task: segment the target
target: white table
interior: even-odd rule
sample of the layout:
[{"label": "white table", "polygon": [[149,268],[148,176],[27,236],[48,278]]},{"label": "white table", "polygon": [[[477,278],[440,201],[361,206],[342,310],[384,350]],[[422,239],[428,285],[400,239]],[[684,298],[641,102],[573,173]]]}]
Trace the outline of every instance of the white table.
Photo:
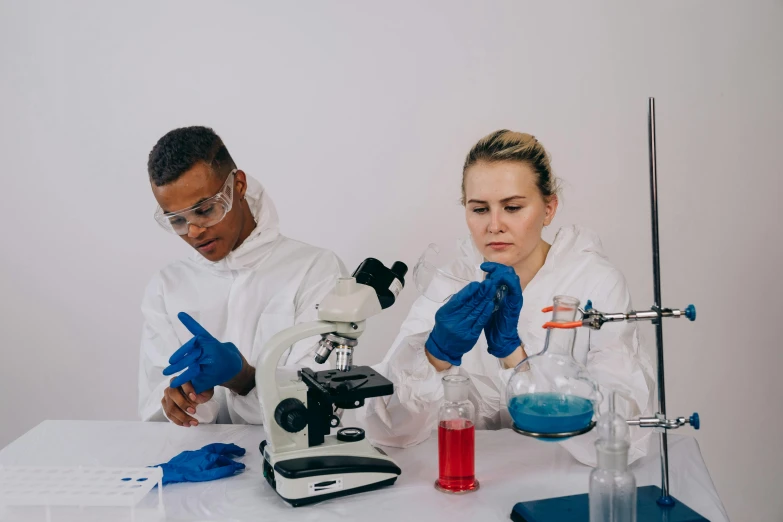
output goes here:
[{"label": "white table", "polygon": [[[260,426],[212,425],[184,428],[172,424],[110,421],[45,421],[0,451],[0,465],[25,465],[142,466],[162,463],[184,450],[196,449],[213,442],[232,442],[246,449],[246,455],[240,459],[247,467],[243,473],[213,482],[173,484],[164,487],[165,520],[230,520],[234,521],[303,520],[333,521],[358,520],[384,521],[445,520],[508,520],[515,502],[587,492],[589,468],[582,465],[556,444],[543,442],[521,436],[509,430],[476,432],[476,470],[481,486],[477,492],[464,495],[449,495],[438,492],[432,487],[437,475],[437,436],[411,449],[383,448],[401,466],[402,474],[393,486],[293,509],[279,498],[262,477],[259,444],[265,435]],[[678,435],[669,435],[671,493],[713,522],[729,521],[694,438]],[[651,453],[632,465],[638,485],[659,485],[660,463],[656,444],[652,444]],[[0,520],[46,520],[41,508],[14,511],[10,509],[0,514]],[[155,489],[137,506],[133,519],[139,522],[145,514],[154,518],[157,495]],[[49,515],[52,522],[62,520],[55,511]],[[86,513],[71,519],[88,520]]]}]

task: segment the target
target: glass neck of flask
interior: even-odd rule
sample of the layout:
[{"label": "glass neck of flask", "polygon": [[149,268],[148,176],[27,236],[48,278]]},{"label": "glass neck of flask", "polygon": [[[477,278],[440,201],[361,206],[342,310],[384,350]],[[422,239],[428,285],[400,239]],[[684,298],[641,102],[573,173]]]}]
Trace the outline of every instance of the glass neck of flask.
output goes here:
[{"label": "glass neck of flask", "polygon": [[[569,328],[565,329],[557,328],[549,328],[546,335],[545,348],[545,353],[561,355],[572,357],[576,332],[576,328]],[[578,313],[579,300],[575,298],[567,296],[556,296],[553,301],[553,310],[551,322],[558,323],[569,323],[575,321]]]},{"label": "glass neck of flask", "polygon": [[545,343],[545,353],[553,355],[560,355],[572,357],[575,338],[576,333],[575,329],[565,329],[551,328],[547,331]]}]

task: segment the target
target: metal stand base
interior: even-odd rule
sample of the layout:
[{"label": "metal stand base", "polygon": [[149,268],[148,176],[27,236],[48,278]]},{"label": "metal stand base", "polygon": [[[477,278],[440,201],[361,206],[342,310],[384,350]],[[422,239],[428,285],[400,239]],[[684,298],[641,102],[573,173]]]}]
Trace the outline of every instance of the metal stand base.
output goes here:
[{"label": "metal stand base", "polygon": [[[513,522],[557,522],[562,521],[589,522],[589,500],[587,494],[516,503],[512,511],[510,517]],[[660,506],[657,501],[661,496],[661,489],[656,486],[645,486],[637,489],[637,522],[710,522],[680,501],[674,498],[674,506]]]}]

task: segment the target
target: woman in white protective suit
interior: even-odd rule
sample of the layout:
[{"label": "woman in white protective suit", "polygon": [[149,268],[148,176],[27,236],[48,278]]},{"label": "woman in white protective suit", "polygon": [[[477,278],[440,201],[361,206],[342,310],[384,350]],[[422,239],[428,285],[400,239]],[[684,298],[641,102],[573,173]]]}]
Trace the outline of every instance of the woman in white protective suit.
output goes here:
[{"label": "woman in white protective suit", "polygon": [[[189,127],[173,130],[160,139],[150,154],[148,165],[151,188],[160,208],[156,216],[161,226],[193,247],[192,256],[166,266],[149,281],[142,304],[144,322],[140,351],[139,386],[139,414],[142,420],[168,420],[186,428],[201,423],[228,423],[263,424],[263,415],[255,383],[255,363],[266,342],[276,333],[295,324],[317,320],[316,304],[333,288],[337,278],[346,275],[343,263],[333,252],[287,238],[279,233],[276,207],[260,183],[237,168],[221,139],[208,127]],[[311,338],[295,344],[281,356],[280,365],[295,370],[305,366],[324,370],[327,365],[316,365],[313,360],[315,345]]]},{"label": "woman in white protective suit", "polygon": [[[459,256],[444,269],[447,273],[471,282],[442,305],[421,296],[415,302],[388,354],[376,369],[394,383],[394,395],[371,399],[356,413],[370,440],[383,445],[406,447],[425,441],[437,426],[438,407],[443,398],[442,376],[461,373],[470,377],[471,386],[470,399],[476,408],[477,429],[498,429],[512,426],[505,400],[505,388],[518,362],[542,350],[546,333],[542,325],[552,317],[541,310],[552,304],[554,295],[570,295],[584,303],[589,299],[598,310],[617,312],[631,310],[631,298],[622,273],[606,258],[597,234],[580,226],[561,227],[551,245],[542,238],[542,229],[553,221],[558,205],[557,186],[546,151],[539,141],[529,134],[500,130],[481,139],[467,155],[462,175],[462,200],[471,237],[462,242]],[[651,414],[654,380],[649,358],[644,354],[635,323],[622,322],[603,325],[602,330],[577,333],[574,355],[589,371],[605,397],[608,389],[621,390],[628,398],[618,398],[616,408],[626,418]],[[578,460],[586,464],[595,465],[595,431],[558,442]],[[631,462],[646,454],[650,431],[632,428]],[[494,298],[499,284],[505,284],[509,290],[496,312]]]}]

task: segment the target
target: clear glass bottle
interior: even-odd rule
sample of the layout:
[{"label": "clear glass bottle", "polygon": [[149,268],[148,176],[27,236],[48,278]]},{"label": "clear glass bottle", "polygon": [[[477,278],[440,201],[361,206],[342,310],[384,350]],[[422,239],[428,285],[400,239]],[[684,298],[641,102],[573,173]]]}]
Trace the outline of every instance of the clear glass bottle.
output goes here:
[{"label": "clear glass bottle", "polygon": [[555,296],[552,309],[553,315],[548,327],[544,348],[540,353],[528,357],[518,364],[506,388],[506,400],[515,431],[544,440],[562,440],[588,431],[595,426],[593,417],[601,398],[598,388],[584,366],[574,359],[573,352],[576,330],[579,299],[567,296]]},{"label": "clear glass bottle", "polygon": [[480,485],[475,476],[475,408],[468,399],[469,387],[469,378],[461,375],[449,375],[442,378],[444,390],[444,401],[439,410],[438,434],[439,476],[435,483],[436,490],[451,493],[464,493],[477,490]]},{"label": "clear glass bottle", "polygon": [[609,397],[609,410],[600,416],[596,427],[598,438],[596,442],[597,458],[597,467],[591,472],[589,482],[589,521],[594,522],[637,522],[637,491],[635,477],[628,469],[628,455],[630,444],[629,429],[625,420],[615,412],[613,392]]}]

